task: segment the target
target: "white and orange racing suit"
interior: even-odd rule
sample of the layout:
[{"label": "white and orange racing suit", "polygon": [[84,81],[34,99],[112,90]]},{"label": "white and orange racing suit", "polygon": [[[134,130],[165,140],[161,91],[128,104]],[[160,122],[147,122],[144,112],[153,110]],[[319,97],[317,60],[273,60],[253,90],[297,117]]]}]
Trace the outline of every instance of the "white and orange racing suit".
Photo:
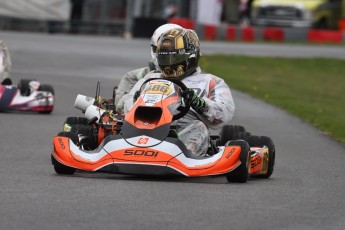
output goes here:
[{"label": "white and orange racing suit", "polygon": [[116,91],[115,103],[116,107],[116,111],[120,111],[122,112],[124,107],[124,103],[129,97],[129,93],[136,83],[151,71],[152,71],[150,67],[144,67],[139,69],[133,70],[127,73],[123,76],[121,78],[120,82]]},{"label": "white and orange racing suit", "polygon": [[[234,113],[235,107],[230,89],[224,80],[214,75],[198,71],[182,79],[182,82],[189,88],[193,89],[197,94],[197,95],[205,100],[205,109],[200,115],[191,108],[190,112],[179,120],[173,122],[177,130],[179,138],[192,153],[201,156],[205,156],[207,153],[209,145],[209,128],[214,129],[218,129],[229,122],[232,118]],[[143,79],[139,80],[129,93],[130,97],[129,99],[125,101],[124,110],[125,113],[129,111],[134,104],[133,99],[135,92],[139,90],[144,81],[150,78],[161,78],[161,73],[148,73]]]}]

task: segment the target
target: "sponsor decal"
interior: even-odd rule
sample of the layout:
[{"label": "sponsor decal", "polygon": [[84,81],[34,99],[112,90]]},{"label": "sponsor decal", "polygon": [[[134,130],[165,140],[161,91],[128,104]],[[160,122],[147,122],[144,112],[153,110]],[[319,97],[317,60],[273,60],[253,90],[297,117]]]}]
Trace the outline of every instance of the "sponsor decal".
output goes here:
[{"label": "sponsor decal", "polygon": [[138,149],[136,150],[125,150],[124,155],[125,156],[136,156],[153,157],[157,157],[159,153],[159,151],[147,150]]},{"label": "sponsor decal", "polygon": [[[149,140],[149,138],[147,137],[143,138],[145,137],[141,137],[138,141],[137,144],[147,144]],[[143,123],[146,125],[147,125],[147,123]]]},{"label": "sponsor decal", "polygon": [[234,152],[236,148],[232,148],[228,154],[227,154],[226,158],[229,159],[232,155]]},{"label": "sponsor decal", "polygon": [[172,87],[171,87],[168,85],[161,83],[155,83],[150,85],[145,89],[145,93],[148,94],[160,94],[169,95],[172,91]]},{"label": "sponsor decal", "polygon": [[149,104],[149,103],[153,104],[161,100],[161,95],[157,95],[156,93],[156,95],[148,94],[149,95],[145,95],[144,100],[145,104]]},{"label": "sponsor decal", "polygon": [[262,163],[262,158],[258,153],[257,157],[253,158],[251,161],[251,168],[255,168],[257,166]]},{"label": "sponsor decal", "polygon": [[60,145],[61,149],[65,150],[66,148],[61,137],[60,138],[59,136],[58,141]]}]

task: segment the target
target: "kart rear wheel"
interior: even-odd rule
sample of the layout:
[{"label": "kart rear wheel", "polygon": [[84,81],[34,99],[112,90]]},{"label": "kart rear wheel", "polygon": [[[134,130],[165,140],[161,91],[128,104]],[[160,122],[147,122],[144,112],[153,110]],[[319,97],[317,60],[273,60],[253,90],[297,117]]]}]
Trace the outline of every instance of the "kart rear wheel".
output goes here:
[{"label": "kart rear wheel", "polygon": [[256,135],[252,135],[248,137],[247,140],[248,143],[250,147],[259,147],[260,145],[260,137]]},{"label": "kart rear wheel", "polygon": [[72,127],[74,127],[74,129],[78,129],[78,127],[88,126],[88,119],[84,117],[68,117],[65,121],[63,126],[63,130],[68,132],[72,130]]},{"label": "kart rear wheel", "polygon": [[33,79],[20,79],[19,83],[18,84],[18,89],[19,89],[22,96],[28,96],[30,95],[30,91],[29,82],[34,81],[36,80]]},{"label": "kart rear wheel", "polygon": [[[52,86],[43,84],[44,85],[40,85],[38,89],[40,91],[44,91],[52,93],[53,96],[54,94],[54,90]],[[52,112],[54,110],[52,109],[50,110],[45,111],[41,111],[38,113],[44,114],[48,114]]]},{"label": "kart rear wheel", "polygon": [[225,146],[225,145],[229,140],[233,140],[234,138],[234,134],[237,132],[245,132],[245,130],[243,126],[235,125],[226,125],[224,126],[223,126],[220,132],[219,146]]},{"label": "kart rear wheel", "polygon": [[268,178],[272,175],[274,167],[275,161],[275,146],[271,138],[266,136],[260,136],[259,138],[258,145],[260,147],[264,147],[265,145],[268,149],[269,154],[268,165],[268,169],[266,174],[256,175],[252,176],[258,178]]},{"label": "kart rear wheel", "polygon": [[233,139],[236,140],[243,140],[247,141],[248,139],[251,135],[251,133],[249,132],[235,132],[233,135]]},{"label": "kart rear wheel", "polygon": [[40,91],[44,91],[52,93],[52,95],[55,95],[54,89],[51,85],[43,84],[39,86],[38,90]]},{"label": "kart rear wheel", "polygon": [[[62,174],[71,175],[75,173],[76,171],[76,169],[62,164],[58,161],[52,156],[52,164],[54,165],[54,169],[57,174]],[[76,134],[69,132],[61,132],[56,136],[66,137],[70,138],[73,142],[73,143],[77,144],[78,142],[78,138],[77,134]]]},{"label": "kart rear wheel", "polygon": [[239,140],[233,141],[233,140],[229,142],[227,146],[240,146],[241,148],[240,159],[241,163],[237,168],[232,171],[228,172],[226,175],[228,182],[246,183],[248,179],[249,175],[250,157],[250,148],[247,142],[243,140]]}]

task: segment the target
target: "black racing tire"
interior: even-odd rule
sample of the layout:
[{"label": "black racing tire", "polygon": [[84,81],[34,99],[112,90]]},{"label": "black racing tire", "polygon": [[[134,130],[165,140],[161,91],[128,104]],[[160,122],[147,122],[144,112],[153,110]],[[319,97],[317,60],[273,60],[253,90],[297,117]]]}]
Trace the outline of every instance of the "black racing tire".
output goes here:
[{"label": "black racing tire", "polygon": [[248,137],[247,140],[248,143],[250,147],[259,147],[260,145],[260,137],[256,135],[252,135]]},{"label": "black racing tire", "polygon": [[57,174],[69,175],[73,175],[76,171],[76,169],[68,166],[66,166],[62,164],[53,157],[55,156],[51,156],[52,163],[54,167],[54,169]]},{"label": "black racing tire", "polygon": [[38,90],[41,91],[51,92],[54,96],[55,94],[54,89],[51,85],[43,84],[41,85],[40,85]]},{"label": "black racing tire", "polygon": [[235,132],[233,135],[233,140],[243,140],[247,141],[248,139],[251,135],[251,133],[249,132],[243,131],[245,132]]},{"label": "black racing tire", "polygon": [[74,144],[78,145],[79,139],[77,134],[70,132],[59,132],[57,136],[66,137],[70,138]]},{"label": "black racing tire", "polygon": [[255,135],[248,137],[248,142],[251,148],[252,147],[262,147],[267,146],[268,148],[269,153],[268,160],[268,169],[266,174],[257,175],[253,175],[252,177],[257,178],[268,178],[272,175],[274,167],[275,161],[275,147],[273,142],[270,137],[264,136],[253,136]]},{"label": "black racing tire", "polygon": [[94,128],[90,126],[84,125],[72,125],[71,130],[71,132],[77,134],[79,138],[79,134],[82,137],[79,142],[80,146],[87,150],[91,150],[97,148],[97,139],[94,133]]},{"label": "black racing tire", "polygon": [[65,125],[66,126],[67,125],[71,130],[67,130],[70,131],[72,131],[72,128],[72,126],[74,131],[72,132],[77,133],[75,131],[82,127],[87,126],[89,121],[87,118],[83,117],[67,117],[63,125],[64,129],[64,131],[67,131]]},{"label": "black racing tire", "polygon": [[[54,95],[54,90],[52,86],[51,85],[47,85],[43,84],[44,85],[40,85],[38,89],[39,91],[43,91],[52,93],[53,97]],[[54,110],[49,110],[47,111],[41,111],[38,113],[47,114],[48,114],[52,112]]]},{"label": "black racing tire", "polygon": [[245,132],[245,128],[243,126],[235,125],[226,125],[224,126],[223,126],[220,132],[219,145],[220,146],[225,146],[226,143],[230,140],[234,140],[234,134],[238,132]]},{"label": "black racing tire", "polygon": [[97,148],[98,145],[97,140],[97,135],[95,135],[93,127],[89,125],[79,124],[73,124],[75,125],[71,125],[71,129],[70,132],[76,134],[77,134],[78,137],[81,137],[79,144],[80,147],[83,147],[83,149],[90,150]]},{"label": "black racing tire", "polygon": [[66,119],[64,124],[75,125],[88,125],[89,120],[87,118],[83,117],[67,117],[67,119]]},{"label": "black racing tire", "polygon": [[228,172],[226,175],[228,182],[245,183],[247,182],[249,176],[250,158],[250,148],[247,142],[243,140],[233,140],[228,142],[227,146],[240,146],[241,148],[240,158],[241,164],[236,168],[232,171]]},{"label": "black racing tire", "polygon": [[259,139],[259,147],[267,146],[268,148],[269,154],[268,165],[268,169],[266,174],[256,175],[254,175],[254,177],[259,178],[268,178],[272,175],[275,163],[275,146],[271,138],[266,136],[260,136]]},{"label": "black racing tire", "polygon": [[29,82],[33,81],[35,79],[20,79],[19,83],[18,84],[18,88],[22,96],[28,96],[30,95],[30,91]]},{"label": "black racing tire", "polygon": [[88,132],[89,134],[89,129],[91,129],[91,127],[86,125],[78,124],[74,125],[71,126],[71,130],[70,132],[77,134],[79,134],[87,136]]},{"label": "black racing tire", "polygon": [[[58,161],[52,156],[52,163],[54,167],[55,172],[58,174],[72,175],[73,174],[76,172],[76,168],[70,167],[62,164]],[[78,142],[78,138],[77,134],[76,134],[69,132],[61,132],[56,136],[66,137],[70,138],[73,142],[73,143],[77,144]]]}]

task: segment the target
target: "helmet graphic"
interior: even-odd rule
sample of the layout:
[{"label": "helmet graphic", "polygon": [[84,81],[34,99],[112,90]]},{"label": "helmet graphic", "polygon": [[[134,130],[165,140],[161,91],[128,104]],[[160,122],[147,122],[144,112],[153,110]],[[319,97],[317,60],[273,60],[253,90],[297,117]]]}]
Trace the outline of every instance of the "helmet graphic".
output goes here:
[{"label": "helmet graphic", "polygon": [[198,66],[198,62],[200,57],[200,48],[198,36],[196,35],[195,31],[181,28],[173,29],[161,35],[158,42],[157,49],[157,58],[158,64],[162,72],[162,76],[165,78],[181,79],[195,72]]},{"label": "helmet graphic", "polygon": [[172,29],[182,28],[182,27],[176,24],[168,23],[169,24],[165,24],[157,28],[154,32],[151,38],[151,55],[153,60],[157,59],[156,58],[156,52],[158,40],[161,35],[166,32]]}]

